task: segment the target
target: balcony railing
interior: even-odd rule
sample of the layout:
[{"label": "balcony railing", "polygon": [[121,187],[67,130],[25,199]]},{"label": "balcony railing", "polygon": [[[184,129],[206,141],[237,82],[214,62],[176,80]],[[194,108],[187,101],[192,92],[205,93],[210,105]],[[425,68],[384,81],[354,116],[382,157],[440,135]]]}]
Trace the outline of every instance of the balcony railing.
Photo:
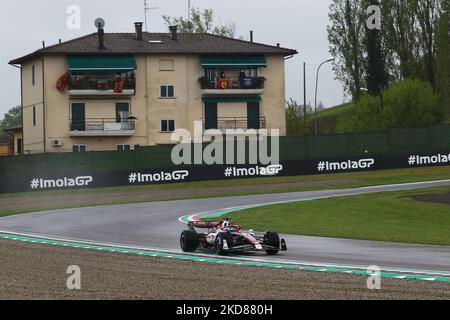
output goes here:
[{"label": "balcony railing", "polygon": [[203,119],[203,127],[206,129],[217,129],[221,130],[232,129],[266,129],[266,121],[265,117],[256,118],[238,117],[220,117],[216,121],[212,121]]},{"label": "balcony railing", "polygon": [[102,78],[93,78],[85,77],[80,79],[76,79],[70,78],[68,86],[69,93],[76,94],[133,94],[135,91],[135,82],[134,78],[130,77]]},{"label": "balcony railing", "polygon": [[206,77],[199,78],[199,80],[202,90],[245,90],[264,89],[264,84],[266,80],[264,77],[244,77],[240,78],[232,77],[218,78],[210,79]]},{"label": "balcony railing", "polygon": [[98,118],[91,118],[89,119],[80,120],[74,119],[70,119],[70,130],[72,136],[99,136],[103,135],[108,136],[124,136],[133,135],[135,132],[135,119],[128,119],[119,121],[116,119]]}]

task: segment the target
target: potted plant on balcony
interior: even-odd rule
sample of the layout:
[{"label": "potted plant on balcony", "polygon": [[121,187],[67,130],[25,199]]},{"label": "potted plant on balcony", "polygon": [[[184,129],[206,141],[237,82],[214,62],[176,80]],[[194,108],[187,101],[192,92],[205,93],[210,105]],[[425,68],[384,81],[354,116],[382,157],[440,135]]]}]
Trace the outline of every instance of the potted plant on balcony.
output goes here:
[{"label": "potted plant on balcony", "polygon": [[256,87],[260,89],[263,89],[264,87],[264,86],[266,79],[265,77],[257,77],[256,80]]},{"label": "potted plant on balcony", "polygon": [[209,83],[209,79],[205,76],[201,76],[203,77],[200,77],[198,81],[199,81],[202,89],[208,89]]}]

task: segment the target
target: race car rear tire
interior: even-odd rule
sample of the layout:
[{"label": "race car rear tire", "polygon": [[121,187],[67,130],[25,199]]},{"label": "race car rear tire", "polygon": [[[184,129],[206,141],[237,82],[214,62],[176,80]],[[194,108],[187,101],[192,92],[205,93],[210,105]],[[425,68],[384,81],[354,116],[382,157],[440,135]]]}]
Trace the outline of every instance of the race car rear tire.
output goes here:
[{"label": "race car rear tire", "polygon": [[[278,234],[279,233],[268,231],[267,231],[264,236],[263,241],[264,244],[275,248],[280,248],[280,238]],[[271,249],[269,249],[265,252],[269,255],[274,255],[278,254],[279,250]]]},{"label": "race car rear tire", "polygon": [[219,232],[217,236],[215,242],[215,249],[217,254],[220,255],[228,255],[228,251],[224,249],[224,240],[227,242],[228,248],[231,248],[232,243],[232,239],[230,234],[225,232]]},{"label": "race car rear tire", "polygon": [[198,246],[198,236],[196,232],[191,230],[186,230],[184,231],[183,231],[180,237],[180,243],[181,249],[185,252],[195,252]]}]

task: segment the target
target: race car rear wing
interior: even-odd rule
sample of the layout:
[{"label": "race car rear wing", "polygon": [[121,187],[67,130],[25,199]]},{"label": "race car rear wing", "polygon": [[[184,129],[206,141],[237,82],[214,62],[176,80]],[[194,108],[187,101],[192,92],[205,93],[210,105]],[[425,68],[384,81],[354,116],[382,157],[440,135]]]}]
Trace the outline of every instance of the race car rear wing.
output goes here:
[{"label": "race car rear wing", "polygon": [[187,226],[203,229],[216,228],[220,226],[222,223],[223,222],[219,222],[201,221],[189,221]]}]

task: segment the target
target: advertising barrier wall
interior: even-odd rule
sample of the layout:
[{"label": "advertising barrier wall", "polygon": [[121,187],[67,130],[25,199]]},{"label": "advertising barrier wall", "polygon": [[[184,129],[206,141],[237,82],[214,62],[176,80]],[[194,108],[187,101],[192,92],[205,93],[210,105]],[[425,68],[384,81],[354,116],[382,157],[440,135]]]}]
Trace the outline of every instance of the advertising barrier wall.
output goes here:
[{"label": "advertising barrier wall", "polygon": [[173,183],[208,180],[220,180],[278,176],[293,176],[319,174],[340,173],[414,167],[441,166],[450,164],[450,151],[430,154],[415,154],[388,156],[349,157],[297,160],[280,161],[280,164],[268,165],[200,165],[174,166],[157,169],[134,169],[136,168],[102,171],[89,169],[66,172],[52,175],[41,175],[37,174],[18,176],[3,176],[0,180],[0,193],[22,192],[67,189],[106,187]]}]

